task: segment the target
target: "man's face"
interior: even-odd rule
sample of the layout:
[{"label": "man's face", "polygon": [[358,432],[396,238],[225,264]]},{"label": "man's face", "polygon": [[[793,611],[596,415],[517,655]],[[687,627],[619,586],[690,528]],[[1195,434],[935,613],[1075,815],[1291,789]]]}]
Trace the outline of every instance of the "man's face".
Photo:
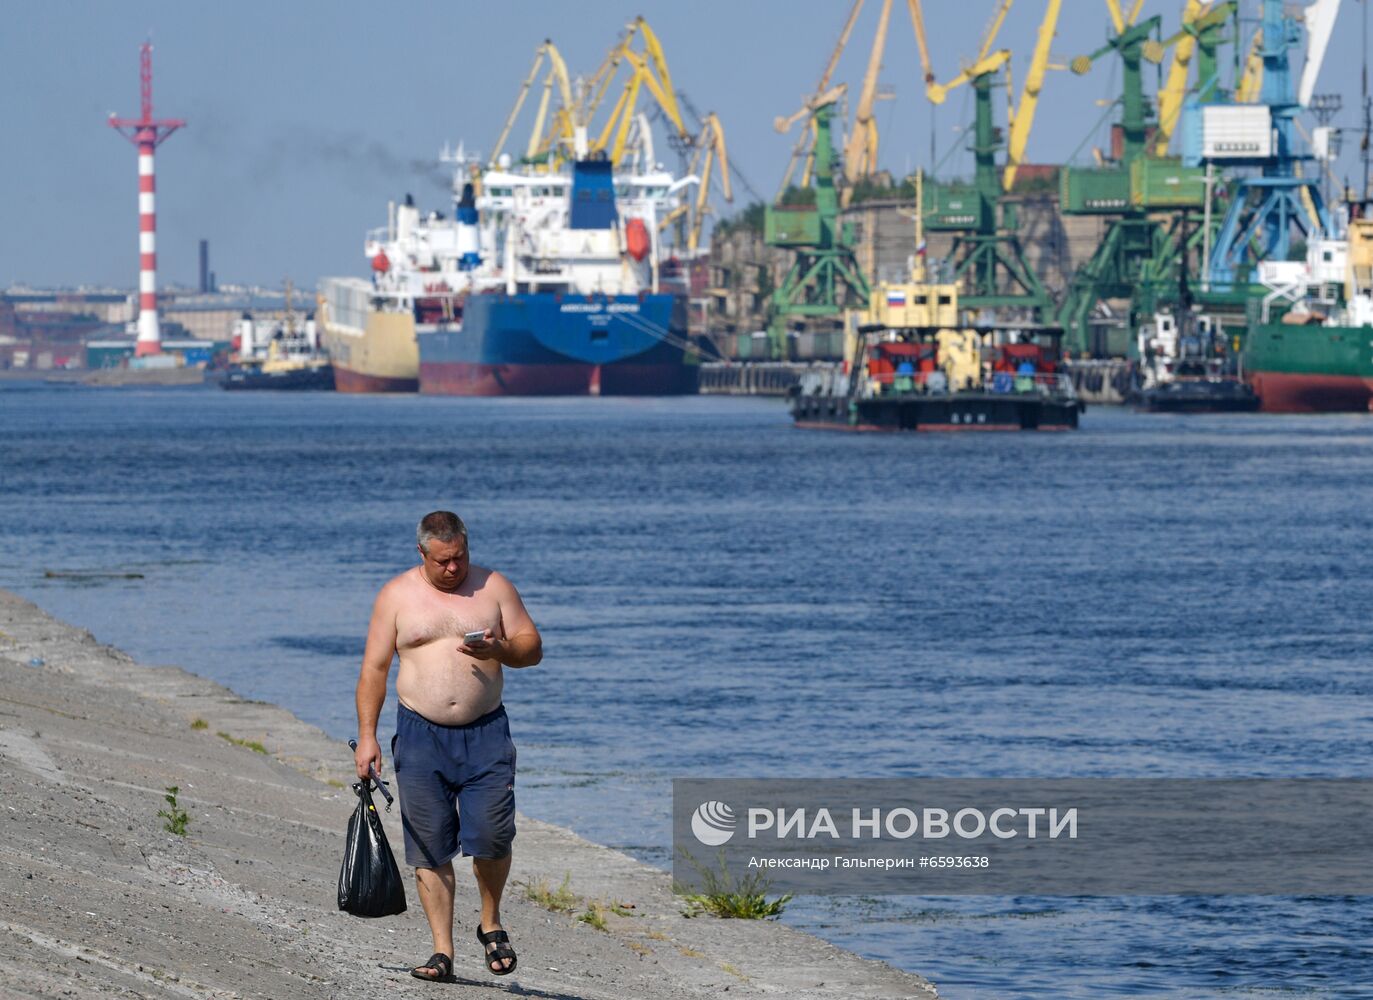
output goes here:
[{"label": "man's face", "polygon": [[422,570],[433,584],[441,589],[454,589],[461,583],[467,574],[469,566],[469,557],[466,540],[458,538],[447,542],[436,539],[429,540],[427,551],[422,546],[419,551],[422,559]]}]

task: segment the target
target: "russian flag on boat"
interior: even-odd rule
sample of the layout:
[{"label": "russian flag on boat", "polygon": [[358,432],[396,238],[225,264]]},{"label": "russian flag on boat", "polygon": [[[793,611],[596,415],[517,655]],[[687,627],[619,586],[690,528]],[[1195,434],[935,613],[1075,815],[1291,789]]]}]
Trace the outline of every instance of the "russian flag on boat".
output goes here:
[{"label": "russian flag on boat", "polygon": [[887,303],[888,307],[897,307],[904,308],[906,304],[906,294],[904,289],[898,288],[888,288],[886,295]]}]

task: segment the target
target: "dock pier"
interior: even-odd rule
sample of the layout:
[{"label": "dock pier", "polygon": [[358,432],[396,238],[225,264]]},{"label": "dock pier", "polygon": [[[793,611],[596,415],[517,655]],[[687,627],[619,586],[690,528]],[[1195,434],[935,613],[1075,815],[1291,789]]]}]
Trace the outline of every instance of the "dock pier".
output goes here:
[{"label": "dock pier", "polygon": [[711,362],[700,365],[699,393],[707,395],[786,396],[790,388],[797,383],[804,373],[817,370],[838,371],[843,368],[840,362]]}]

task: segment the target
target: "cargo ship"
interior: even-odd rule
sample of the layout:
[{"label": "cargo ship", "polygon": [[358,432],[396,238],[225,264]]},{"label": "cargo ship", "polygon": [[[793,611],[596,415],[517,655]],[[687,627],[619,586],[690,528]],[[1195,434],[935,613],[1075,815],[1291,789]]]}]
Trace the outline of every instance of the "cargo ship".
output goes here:
[{"label": "cargo ship", "polygon": [[1260,282],[1269,290],[1260,303],[1260,315],[1247,331],[1242,355],[1245,370],[1265,412],[1286,413],[1333,412],[1366,412],[1373,408],[1373,219],[1353,219],[1348,223],[1347,239],[1320,239],[1310,241],[1306,261],[1261,263]]},{"label": "cargo ship", "polygon": [[337,389],[344,392],[421,392],[446,395],[671,394],[695,392],[697,367],[687,339],[685,299],[680,288],[660,280],[658,222],[696,177],[679,180],[652,166],[651,147],[646,155],[626,157],[622,172],[603,159],[579,159],[563,172],[512,169],[508,158],[485,172],[455,156],[453,218],[434,211],[422,217],[411,198],[391,209],[387,227],[368,234],[364,249],[372,269],[372,279],[334,278],[321,281],[319,308],[323,340],[334,365]]},{"label": "cargo ship", "polygon": [[363,249],[371,270],[371,280],[351,277],[321,279],[317,308],[323,345],[333,364],[337,391],[351,393],[416,392],[419,387],[418,331],[457,324],[463,298],[471,288],[481,263],[473,186],[460,153],[450,159],[458,163],[454,175],[454,213],[451,219],[436,210],[423,215],[409,194],[401,205],[389,204],[387,226],[367,232]]},{"label": "cargo ship", "polygon": [[502,268],[479,272],[454,321],[418,331],[419,388],[425,394],[468,395],[665,395],[695,392],[698,368],[687,338],[685,297],[659,283],[657,219],[681,187],[662,171],[615,174],[605,158],[575,160],[569,174],[557,175],[496,171],[485,174],[479,212],[496,222],[486,246]]}]

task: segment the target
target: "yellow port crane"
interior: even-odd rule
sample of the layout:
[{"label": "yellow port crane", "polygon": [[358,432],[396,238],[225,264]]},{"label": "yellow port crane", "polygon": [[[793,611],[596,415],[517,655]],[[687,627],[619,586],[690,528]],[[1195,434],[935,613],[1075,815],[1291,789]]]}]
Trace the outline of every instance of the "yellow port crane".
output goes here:
[{"label": "yellow port crane", "polygon": [[[927,98],[935,105],[943,104],[950,91],[963,84],[995,72],[1009,61],[1011,54],[1009,50],[1003,49],[993,52],[991,47],[1015,0],[999,0],[998,6],[985,33],[976,58],[954,78],[944,85],[937,83],[930,64],[926,45],[920,44],[925,79]],[[919,15],[917,37],[923,42],[925,35],[923,20],[923,9],[920,2],[916,0],[911,9]]]},{"label": "yellow port crane", "polygon": [[[883,0],[876,30],[868,54],[865,71],[855,107],[853,125],[848,129],[843,151],[843,175],[846,183],[841,193],[841,203],[847,204],[852,195],[854,185],[876,174],[880,136],[874,115],[875,102],[891,96],[880,91],[878,83],[889,30],[893,0]],[[865,0],[853,0],[837,41],[812,93],[804,98],[799,112],[775,119],[779,131],[788,131],[798,120],[806,119],[806,126],[799,135],[778,189],[778,200],[792,184],[798,163],[803,164],[798,186],[809,188],[812,178],[816,129],[813,117],[814,110],[833,103],[821,99],[833,90],[832,77],[851,37]],[[916,28],[917,40],[923,46],[923,25],[919,23],[919,0],[907,0],[907,5]],[[928,63],[928,52],[923,56]]]},{"label": "yellow port crane", "polygon": [[1044,79],[1050,66],[1050,52],[1061,10],[1061,0],[1048,0],[1044,16],[1038,30],[1036,44],[1018,102],[1009,112],[1009,133],[1005,168],[1003,172],[1003,189],[1008,191],[1012,189],[1019,166],[1023,163]]},{"label": "yellow port crane", "polygon": [[[589,99],[580,116],[589,125],[620,65],[629,64],[631,72],[604,126],[588,148],[593,152],[605,152],[613,165],[618,165],[624,155],[631,124],[638,111],[638,100],[642,89],[647,88],[681,141],[690,142],[692,138],[682,120],[664,51],[658,38],[643,17],[638,17],[628,28],[624,37],[611,52],[587,89]],[[631,46],[636,36],[644,40],[643,52],[635,52]]]},{"label": "yellow port crane", "polygon": [[[1173,54],[1165,80],[1158,92],[1158,120],[1155,139],[1155,156],[1166,156],[1180,117],[1186,95],[1189,70],[1200,41],[1204,44],[1198,71],[1214,73],[1214,67],[1208,65],[1205,45],[1202,34],[1217,28],[1233,15],[1237,4],[1232,0],[1205,2],[1201,0],[1186,0],[1180,30],[1161,42],[1146,42],[1146,57],[1158,63],[1164,50],[1173,45]],[[1198,85],[1204,87],[1215,85],[1211,81],[1198,78]]]},{"label": "yellow port crane", "polygon": [[716,169],[725,200],[733,202],[727,148],[723,128],[714,112],[706,114],[700,133],[693,139],[694,153],[689,171],[700,178],[694,203],[686,199],[663,218],[658,226],[661,232],[691,213],[690,223],[686,228],[686,243],[688,252],[693,255],[699,248],[701,233],[706,216],[714,213],[709,204],[709,193]]},{"label": "yellow port crane", "polygon": [[893,0],[883,0],[878,26],[871,49],[855,113],[854,122],[844,149],[844,173],[848,183],[842,194],[841,203],[846,205],[852,194],[852,186],[860,180],[871,177],[876,171],[879,141],[878,131],[873,114],[875,102],[878,97],[877,86]]},{"label": "yellow port crane", "polygon": [[814,161],[813,147],[814,133],[814,123],[810,116],[813,109],[831,103],[819,99],[831,90],[830,81],[851,35],[857,18],[863,6],[864,0],[854,0],[837,42],[812,95],[804,100],[800,110],[787,117],[778,117],[774,124],[778,131],[784,133],[802,118],[807,118],[807,127],[802,131],[794,148],[778,191],[778,200],[789,187],[798,162],[804,157],[804,165],[800,182],[801,187],[809,187]]},{"label": "yellow port crane", "polygon": [[[526,160],[554,150],[559,140],[571,141],[573,137],[573,117],[574,104],[569,76],[563,59],[552,41],[546,39],[537,49],[531,69],[523,82],[513,107],[506,120],[488,161],[494,165],[500,156],[526,99],[538,76],[545,58],[550,63],[536,119],[525,152]],[[544,127],[553,86],[557,83],[561,105],[555,113],[553,125],[545,136]]]},{"label": "yellow port crane", "polygon": [[1062,0],[1048,0],[1037,32],[1036,43],[1018,101],[1011,102],[1010,65],[1011,53],[1008,49],[991,50],[997,35],[1015,0],[1000,0],[974,60],[946,84],[937,84],[930,63],[920,0],[909,0],[912,6],[926,84],[926,94],[932,104],[943,104],[950,91],[962,85],[990,75],[1005,67],[1008,81],[1008,139],[1006,161],[1002,174],[1002,190],[1012,189],[1019,166],[1023,163],[1044,81],[1050,68],[1055,68],[1050,62],[1051,49],[1061,12]]}]

